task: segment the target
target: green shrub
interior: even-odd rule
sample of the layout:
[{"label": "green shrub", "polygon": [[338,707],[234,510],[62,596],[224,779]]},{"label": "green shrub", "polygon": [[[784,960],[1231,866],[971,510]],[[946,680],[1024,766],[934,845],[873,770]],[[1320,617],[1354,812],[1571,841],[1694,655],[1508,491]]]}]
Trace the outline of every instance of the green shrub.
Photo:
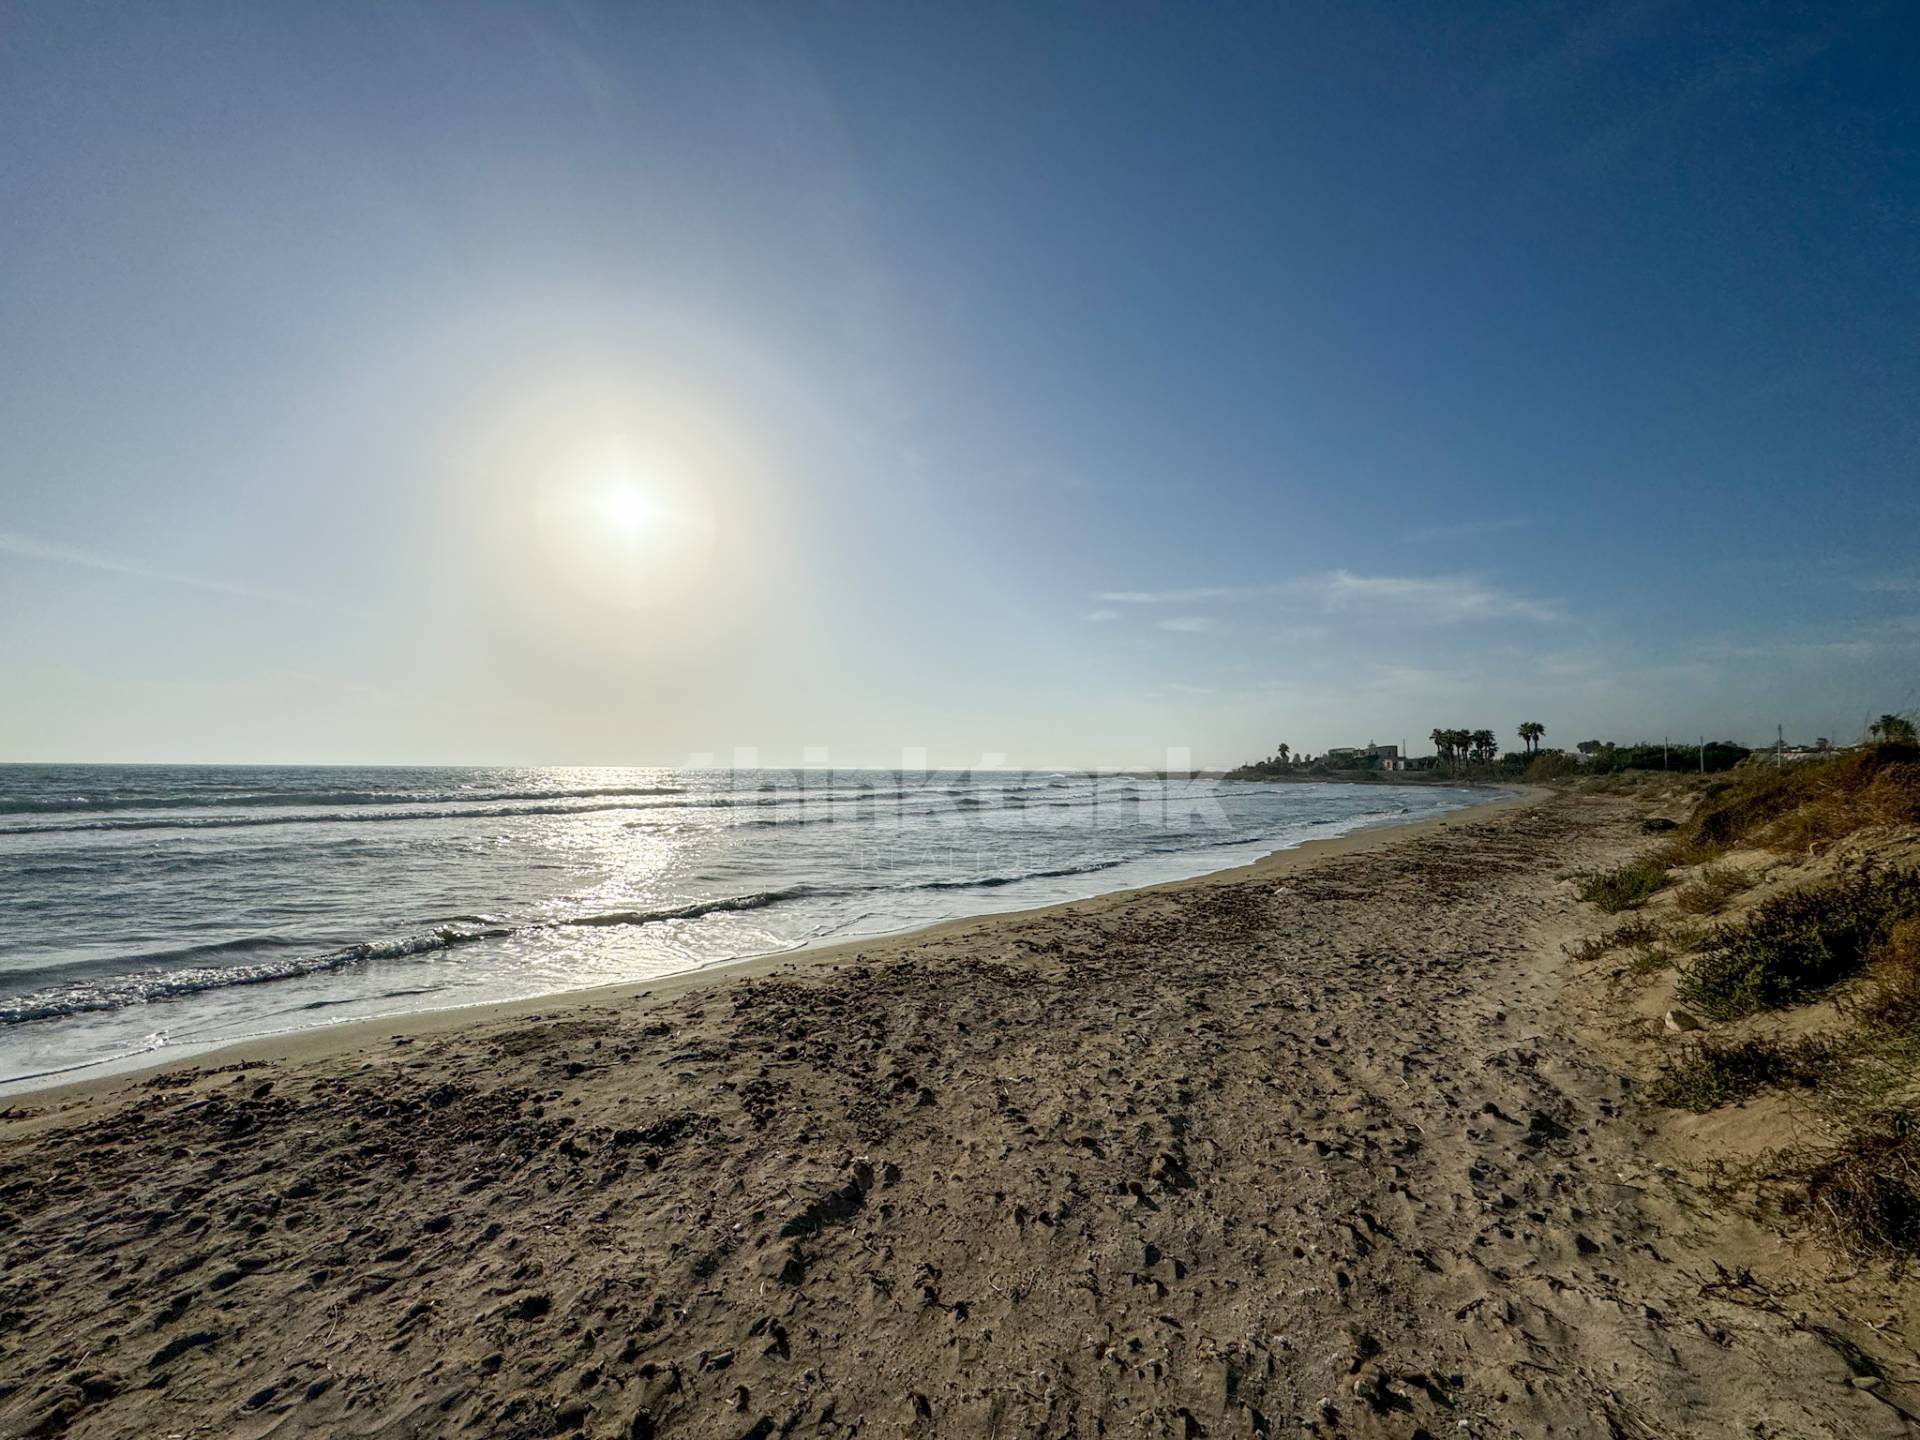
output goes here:
[{"label": "green shrub", "polygon": [[1580,776],[1586,773],[1586,767],[1575,757],[1558,750],[1542,751],[1526,764],[1522,777],[1527,783],[1543,783],[1554,780]]},{"label": "green shrub", "polygon": [[1650,1090],[1656,1104],[1703,1113],[1723,1105],[1738,1102],[1770,1087],[1809,1086],[1817,1084],[1834,1059],[1830,1045],[1811,1039],[1788,1043],[1770,1039],[1752,1039],[1725,1046],[1707,1045],[1667,1069]]},{"label": "green shrub", "polygon": [[1667,867],[1656,858],[1644,857],[1610,871],[1582,873],[1576,876],[1576,888],[1579,899],[1594,904],[1605,913],[1611,914],[1638,908],[1668,882]]},{"label": "green shrub", "polygon": [[1678,744],[1671,745],[1643,743],[1623,746],[1607,744],[1593,754],[1590,763],[1596,773],[1614,773],[1627,770],[1662,771],[1675,774],[1726,771],[1746,760],[1752,751],[1731,741],[1714,741],[1702,746]]},{"label": "green shrub", "polygon": [[1889,872],[1864,868],[1831,885],[1796,891],[1766,900],[1741,924],[1717,927],[1702,944],[1699,953],[1680,975],[1679,997],[1711,1017],[1724,1019],[1790,1005],[1855,973],[1896,920],[1920,913],[1920,872]]}]

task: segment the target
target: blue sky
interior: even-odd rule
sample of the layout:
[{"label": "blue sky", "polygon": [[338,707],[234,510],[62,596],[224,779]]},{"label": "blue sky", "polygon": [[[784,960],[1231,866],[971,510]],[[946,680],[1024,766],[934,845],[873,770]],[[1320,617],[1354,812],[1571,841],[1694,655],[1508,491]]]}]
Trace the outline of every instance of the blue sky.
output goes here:
[{"label": "blue sky", "polygon": [[0,674],[0,759],[669,763],[754,746],[763,759],[893,764],[912,745],[940,764],[1151,764],[1184,746],[1199,764],[1468,726],[1546,722],[1549,738],[1856,736],[1865,714],[1920,705],[1920,175],[1920,32],[1897,5],[1016,6],[844,5],[94,5],[13,4],[0,28]]}]

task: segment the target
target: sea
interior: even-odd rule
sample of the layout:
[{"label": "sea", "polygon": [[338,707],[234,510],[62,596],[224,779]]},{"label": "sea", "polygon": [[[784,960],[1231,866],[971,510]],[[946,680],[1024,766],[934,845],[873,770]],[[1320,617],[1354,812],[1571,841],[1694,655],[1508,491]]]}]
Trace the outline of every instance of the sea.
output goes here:
[{"label": "sea", "polygon": [[1486,792],[1428,785],[1255,783],[1066,771],[883,771],[742,769],[0,766],[0,1096],[243,1040],[349,1021],[546,995],[700,969],[739,959],[910,930],[954,918],[1037,906],[1227,868],[1309,840],[1438,814],[1484,800]]}]

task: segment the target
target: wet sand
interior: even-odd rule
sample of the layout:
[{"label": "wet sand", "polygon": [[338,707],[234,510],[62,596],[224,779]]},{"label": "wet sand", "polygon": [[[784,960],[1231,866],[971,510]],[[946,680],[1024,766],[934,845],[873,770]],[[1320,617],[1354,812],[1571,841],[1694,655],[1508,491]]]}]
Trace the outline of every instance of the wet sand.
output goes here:
[{"label": "wet sand", "polygon": [[1842,1435],[1905,1435],[1900,1395],[1855,1386],[1841,1344],[1891,1345],[1867,1307],[1891,1303],[1880,1278],[1821,1274],[1819,1259],[1701,1201],[1622,1077],[1596,1060],[1564,945],[1597,926],[1562,876],[1644,845],[1628,801],[1534,796],[1419,826],[1361,834],[1204,879],[557,1001],[415,1017],[262,1043],[147,1074],[17,1098],[0,1127],[0,1435],[841,1435]]}]

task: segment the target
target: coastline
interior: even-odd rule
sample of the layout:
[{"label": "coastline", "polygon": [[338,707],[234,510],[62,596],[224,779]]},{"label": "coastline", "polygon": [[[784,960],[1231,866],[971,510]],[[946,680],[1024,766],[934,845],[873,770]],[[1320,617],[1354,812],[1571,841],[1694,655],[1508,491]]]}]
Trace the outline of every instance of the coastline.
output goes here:
[{"label": "coastline", "polygon": [[1006,1433],[1418,1435],[1906,1434],[1896,1398],[1857,1384],[1848,1348],[1883,1352],[1900,1331],[1862,1328],[1898,1295],[1873,1274],[1844,1275],[1693,1189],[1673,1163],[1672,1135],[1586,1041],[1574,948],[1596,925],[1566,876],[1644,852],[1640,801],[1552,792],[1333,839],[1212,875],[653,984],[375,1027],[116,1078],[0,1126],[0,1434],[529,1435],[754,1437]]},{"label": "coastline", "polygon": [[1488,798],[1438,816],[1362,827],[1333,837],[1307,840],[1246,863],[1175,880],[1124,888],[1046,905],[963,917],[862,939],[835,941],[741,958],[648,979],[558,991],[534,997],[406,1012],[284,1031],[171,1054],[155,1053],[102,1064],[98,1071],[78,1078],[0,1092],[0,1137],[29,1117],[43,1122],[51,1111],[69,1115],[74,1107],[171,1071],[241,1063],[309,1061],[352,1054],[387,1053],[394,1037],[413,1039],[441,1035],[498,1020],[541,1016],[575,1007],[627,1003],[644,998],[661,1003],[695,988],[845,964],[855,956],[883,964],[919,942],[1040,916],[1066,914],[1139,895],[1272,875],[1346,854],[1357,853],[1500,810],[1544,801],[1552,791],[1517,784],[1501,786]]}]

